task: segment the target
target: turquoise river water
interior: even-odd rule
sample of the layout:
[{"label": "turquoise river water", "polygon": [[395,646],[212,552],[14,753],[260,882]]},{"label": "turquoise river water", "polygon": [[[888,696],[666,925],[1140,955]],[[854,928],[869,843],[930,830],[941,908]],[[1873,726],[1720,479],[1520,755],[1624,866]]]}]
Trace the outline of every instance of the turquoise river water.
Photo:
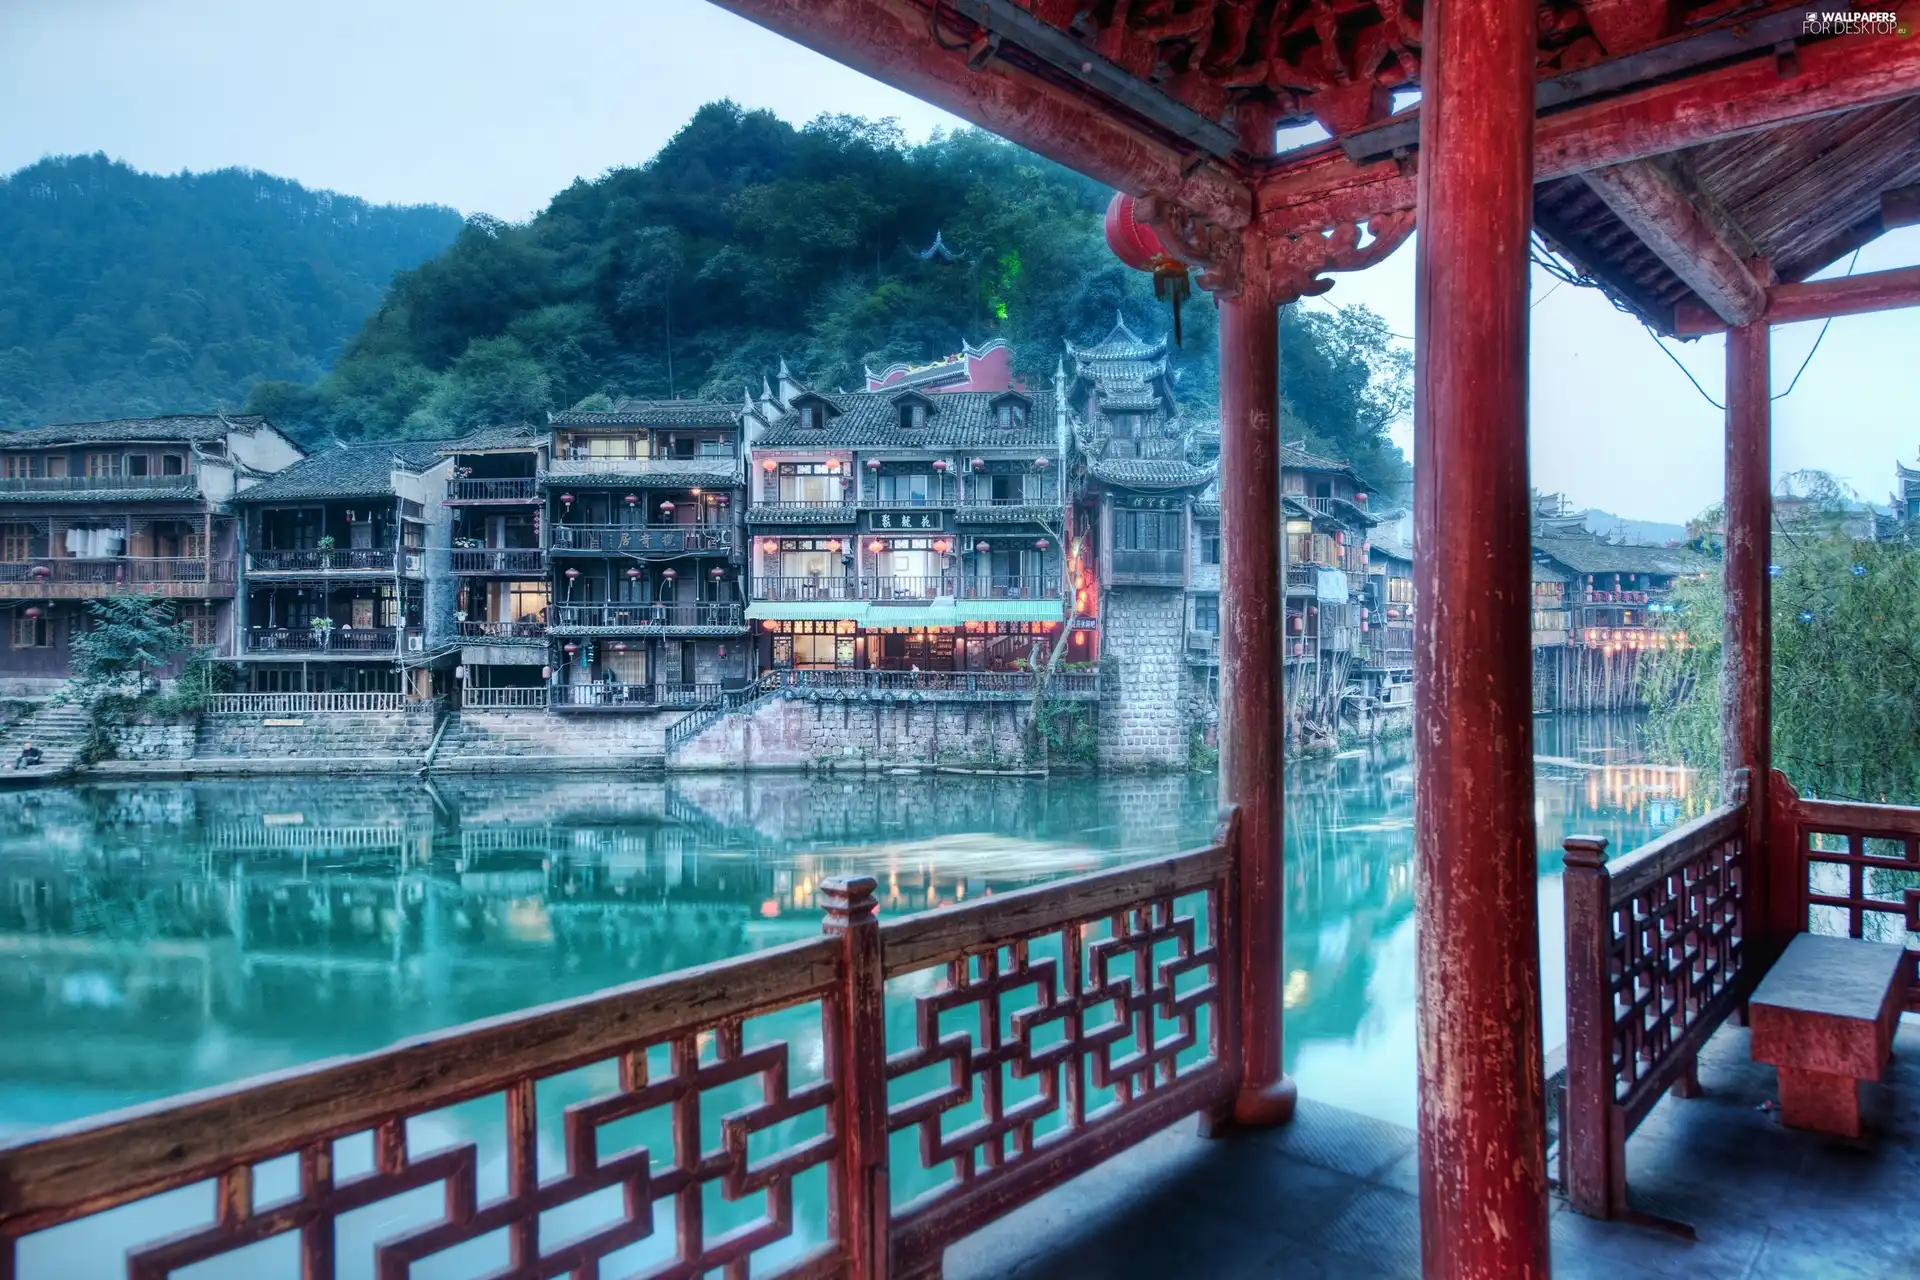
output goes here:
[{"label": "turquoise river water", "polygon": [[[1030,779],[916,776],[851,781],[763,775],[644,780],[534,777],[382,782],[291,780],[97,786],[0,794],[0,1136],[234,1080],[810,935],[820,928],[813,892],[822,875],[864,870],[880,878],[884,913],[904,912],[1205,843],[1215,822],[1215,786],[1197,777]],[[1413,1120],[1415,1022],[1410,749],[1405,741],[1291,765],[1287,784],[1286,1060],[1304,1095],[1409,1125]],[[1710,797],[1687,772],[1643,762],[1633,720],[1567,718],[1536,721],[1545,1042],[1558,1045],[1563,1021],[1559,841],[1576,831],[1606,835],[1620,852],[1703,810]],[[211,1192],[196,1187],[23,1242],[21,1280],[109,1274],[125,1241],[208,1219]],[[501,1106],[496,1098],[413,1120],[416,1148],[467,1140],[480,1145],[482,1197],[503,1189]],[[340,1220],[341,1274],[371,1274],[371,1240],[438,1213],[438,1191],[419,1192]],[[294,1275],[290,1239],[181,1274],[199,1277]],[[480,1241],[415,1269],[417,1277],[479,1275],[504,1257],[500,1240]],[[613,1086],[610,1066],[564,1076],[540,1094],[542,1117]],[[795,1185],[795,1239],[769,1253],[803,1245],[825,1219],[825,1186],[806,1174]],[[747,1038],[785,1038],[818,1071],[817,1017],[796,1016]],[[896,1160],[896,1200],[934,1185],[910,1143]],[[290,1161],[259,1168],[260,1201],[292,1192]],[[564,1164],[557,1122],[542,1124],[542,1174]],[[341,1176],[369,1162],[366,1138],[340,1143]],[[910,1022],[912,991],[891,992],[890,1022]],[[660,1238],[632,1247],[635,1266],[660,1255]],[[581,1207],[572,1231],[619,1207]],[[634,1141],[664,1144],[664,1134],[636,1121]],[[709,1224],[751,1215],[714,1203]]]}]

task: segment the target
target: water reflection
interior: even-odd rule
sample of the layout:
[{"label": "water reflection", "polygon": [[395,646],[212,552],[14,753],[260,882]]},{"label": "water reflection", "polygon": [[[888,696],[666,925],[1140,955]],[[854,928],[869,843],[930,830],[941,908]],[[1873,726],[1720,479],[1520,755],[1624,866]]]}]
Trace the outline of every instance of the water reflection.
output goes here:
[{"label": "water reflection", "polygon": [[[878,876],[886,912],[917,910],[1204,842],[1215,820],[1212,784],[1189,778],[1039,780],[926,776],[856,782],[761,776],[640,781],[538,778],[393,783],[258,781],[0,793],[0,1112],[0,1133],[46,1124],[336,1054],[364,1051],[409,1035],[816,934],[815,890],[822,877],[857,870]],[[1411,1124],[1414,1044],[1410,754],[1404,742],[1293,765],[1288,778],[1287,1056],[1304,1094]],[[1558,845],[1573,829],[1605,835],[1621,851],[1704,809],[1710,798],[1685,772],[1644,764],[1632,722],[1575,717],[1536,724],[1546,1043],[1558,1043],[1563,1012]],[[415,1128],[483,1146],[482,1195],[500,1193],[498,1101],[438,1113]],[[25,1275],[69,1275],[110,1231],[42,1240]],[[819,1070],[818,1024],[802,1010],[748,1032],[793,1043],[797,1070]],[[554,1085],[557,1101],[574,1102],[612,1085],[587,1070]],[[804,1235],[824,1220],[825,1200],[801,1186],[796,1211]],[[890,992],[896,1040],[906,1038],[913,991]],[[473,1258],[417,1274],[466,1274],[481,1267]],[[278,1263],[256,1262],[232,1274],[279,1274]],[[555,1135],[542,1165],[564,1166]]]}]

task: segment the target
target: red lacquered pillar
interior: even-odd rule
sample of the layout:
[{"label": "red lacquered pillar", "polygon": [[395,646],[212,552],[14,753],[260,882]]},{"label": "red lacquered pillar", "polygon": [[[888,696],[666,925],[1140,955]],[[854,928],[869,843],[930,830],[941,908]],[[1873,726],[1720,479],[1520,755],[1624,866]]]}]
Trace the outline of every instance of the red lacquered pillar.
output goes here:
[{"label": "red lacquered pillar", "polygon": [[[1252,1125],[1281,1124],[1293,1116],[1295,1087],[1282,1068],[1283,914],[1284,905],[1282,624],[1280,484],[1278,441],[1278,312],[1271,295],[1250,281],[1237,295],[1220,299],[1220,358],[1222,527],[1227,533],[1221,606],[1221,751],[1224,800],[1241,809],[1237,920],[1240,935],[1240,1064],[1243,1081],[1232,1112],[1235,1122]],[[1261,245],[1249,235],[1247,254],[1252,259]]]},{"label": "red lacquered pillar", "polygon": [[1756,871],[1758,926],[1780,943],[1798,927],[1790,918],[1797,899],[1785,892],[1773,894],[1769,863],[1760,846],[1765,829],[1770,748],[1770,529],[1771,525],[1770,396],[1770,328],[1765,320],[1728,330],[1726,341],[1726,434],[1723,584],[1724,589],[1722,693],[1722,794],[1726,795],[1735,771],[1749,768],[1749,848],[1757,852],[1748,862]]},{"label": "red lacquered pillar", "polygon": [[1419,1031],[1419,1140],[1423,1273],[1430,1280],[1544,1277],[1549,1265],[1545,1163],[1531,709],[1530,560],[1527,449],[1529,238],[1531,227],[1535,16],[1529,0],[1457,0],[1427,7],[1419,163],[1415,431],[1415,825]]}]

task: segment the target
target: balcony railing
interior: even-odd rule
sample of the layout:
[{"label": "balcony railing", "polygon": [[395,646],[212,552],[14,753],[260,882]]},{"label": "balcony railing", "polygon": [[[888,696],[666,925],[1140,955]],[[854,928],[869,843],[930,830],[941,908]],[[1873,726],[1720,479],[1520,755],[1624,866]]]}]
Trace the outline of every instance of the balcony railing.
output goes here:
[{"label": "balcony railing", "polygon": [[48,558],[37,561],[0,563],[0,598],[73,598],[128,593],[201,596],[231,594],[235,578],[234,560],[187,557],[126,557],[96,560]]},{"label": "balcony railing", "polygon": [[1032,495],[1019,495],[1008,497],[995,497],[988,494],[963,494],[958,505],[966,507],[992,507],[1061,506],[1062,502],[1058,488],[1047,486]]},{"label": "balcony railing", "polygon": [[532,502],[539,501],[538,477],[513,477],[484,479],[466,478],[451,480],[448,487],[448,501],[455,504]]},{"label": "balcony railing", "polygon": [[958,580],[955,575],[896,575],[885,577],[870,577],[859,579],[858,586],[860,598],[873,601],[925,600],[956,596]]},{"label": "balcony railing", "polygon": [[1646,605],[1649,601],[1649,593],[1645,591],[1582,591],[1568,593],[1567,600],[1574,604],[1594,605],[1601,604],[1634,605]]},{"label": "balcony railing", "polygon": [[496,621],[463,620],[458,623],[458,632],[463,639],[509,641],[538,639],[547,635],[548,627],[547,622],[534,620]]},{"label": "balcony railing", "polygon": [[547,568],[547,551],[539,548],[456,548],[452,550],[451,567],[455,574],[543,577]]},{"label": "balcony railing", "polygon": [[546,709],[550,700],[548,687],[480,687],[468,686],[461,689],[460,700],[463,708],[474,710],[499,709]]},{"label": "balcony railing", "polygon": [[0,479],[0,493],[46,493],[50,495],[132,490],[156,490],[179,491],[183,496],[191,493],[197,488],[197,477],[189,475],[19,477]]},{"label": "balcony railing", "polygon": [[[512,1236],[543,1273],[585,1272],[644,1237],[662,1235],[659,1266],[675,1275],[746,1274],[749,1257],[778,1258],[759,1274],[818,1277],[878,1274],[855,1261],[884,1250],[895,1275],[934,1275],[948,1245],[1181,1120],[1231,1106],[1242,1014],[1230,940],[1244,931],[1233,886],[1236,840],[882,923],[871,876],[825,881],[823,935],[426,1035],[362,1055],[321,1062],[8,1139],[0,1151],[0,1273],[15,1274],[19,1238],[139,1203],[101,1226],[130,1232],[129,1274],[159,1274],[205,1262],[258,1272],[258,1244],[296,1232],[315,1276],[332,1274],[334,1236],[356,1220],[377,1234],[357,1247],[389,1270],[467,1242]],[[1097,996],[1125,1010],[1116,1033],[975,1040],[955,1033],[942,1008],[976,1010],[980,1025],[998,1028],[1032,1005],[1074,1028]],[[470,1103],[505,1110],[504,1153],[484,1148],[424,1119]],[[283,1193],[255,1195],[255,1169],[284,1158],[308,1173]],[[958,1087],[897,1098],[888,1082],[950,1065]],[[370,1171],[333,1175],[340,1138],[371,1134]],[[657,1233],[654,1223],[687,1202],[708,1204],[707,1228]],[[585,1065],[620,1062],[584,1101],[566,1091]],[[188,1186],[218,1212],[187,1219],[163,1195]],[[543,1253],[542,1232],[598,1214],[590,1229]],[[519,1171],[475,1203],[475,1168]],[[565,1149],[552,1177],[533,1173],[538,1151]],[[694,1098],[722,1140],[687,1128]],[[918,1129],[925,1138],[888,1156],[889,1134]],[[623,1116],[637,1136],[614,1143],[600,1132]],[[794,1192],[802,1176],[831,1189],[827,1197]],[[961,1103],[980,1111],[963,1126],[949,1118]],[[593,1206],[615,1187],[610,1218]]]},{"label": "balcony railing", "polygon": [[1290,590],[1313,590],[1317,584],[1317,576],[1320,566],[1309,564],[1287,564],[1285,571],[1285,585]]},{"label": "balcony railing", "polygon": [[[321,550],[260,550],[247,553],[248,573],[394,573],[397,553],[393,547]],[[417,560],[420,553],[412,552],[408,559]]]},{"label": "balcony railing", "polygon": [[413,698],[401,692],[288,692],[284,693],[239,693],[211,695],[208,706],[210,713],[259,715],[382,712],[428,712],[436,709],[437,700]]},{"label": "balcony railing", "polygon": [[662,477],[671,481],[694,471],[730,476],[730,483],[737,485],[743,483],[743,467],[740,459],[730,455],[687,458],[564,456],[553,458],[548,470],[551,477],[621,475],[641,478]]},{"label": "balcony railing", "polygon": [[835,578],[800,576],[756,576],[752,583],[754,599],[770,601],[833,601],[858,599],[854,579],[846,577]]},{"label": "balcony railing", "polygon": [[701,706],[718,700],[726,689],[720,682],[641,684],[609,683],[596,682],[552,686],[549,705],[552,710],[686,709]]},{"label": "balcony railing", "polygon": [[738,542],[733,524],[700,524],[602,525],[556,524],[552,530],[552,549],[559,552],[620,553],[667,555],[703,552],[723,552],[731,550]]},{"label": "balcony railing", "polygon": [[249,629],[246,638],[247,651],[255,653],[286,651],[302,654],[327,653],[397,653],[404,641],[409,652],[420,648],[421,631],[415,629],[403,630],[392,627],[363,627],[337,626],[328,633],[308,627],[293,628],[255,627]]},{"label": "balcony railing", "polygon": [[973,600],[1000,600],[1055,599],[1061,598],[1061,577],[1057,574],[1036,575],[997,575],[989,577],[965,576],[958,579],[959,598]]},{"label": "balcony railing", "polygon": [[1128,577],[1132,578],[1179,581],[1185,577],[1185,552],[1179,549],[1165,550],[1116,549],[1112,551],[1112,572],[1116,578]]},{"label": "balcony railing", "polygon": [[601,630],[616,631],[683,628],[741,628],[745,626],[742,607],[738,602],[654,602],[650,603],[608,603],[553,606],[551,630],[557,633],[566,630]]},{"label": "balcony railing", "polygon": [[[1035,692],[1035,674],[1018,671],[946,672],[857,669],[791,669],[771,673],[773,679],[786,689],[856,696],[889,696],[908,699],[957,700],[1031,699]],[[1058,671],[1051,676],[1046,685],[1050,696],[1080,699],[1100,696],[1098,671]]]}]

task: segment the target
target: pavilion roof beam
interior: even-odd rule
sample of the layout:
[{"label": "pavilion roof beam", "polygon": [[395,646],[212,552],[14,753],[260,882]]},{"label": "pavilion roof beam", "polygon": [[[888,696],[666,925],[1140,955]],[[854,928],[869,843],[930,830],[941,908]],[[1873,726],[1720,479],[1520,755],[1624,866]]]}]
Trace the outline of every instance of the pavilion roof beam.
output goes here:
[{"label": "pavilion roof beam", "polygon": [[[1535,131],[1535,182],[1642,159],[1786,123],[1920,95],[1920,42],[1863,35],[1838,37],[1801,46],[1790,71],[1770,54],[1598,101],[1582,103],[1538,119]],[[1414,207],[1416,182],[1412,159],[1354,165],[1333,142],[1261,177],[1255,189],[1260,219],[1271,234],[1327,226]]]},{"label": "pavilion roof beam", "polygon": [[1160,135],[1163,127],[1122,106],[1123,114],[1078,88],[1057,83],[1011,64],[1003,47],[976,64],[967,47],[947,50],[934,42],[929,9],[913,0],[712,0],[716,4],[796,42],[1120,190],[1173,199],[1225,228],[1243,228],[1251,217],[1252,197],[1246,185],[1229,167],[1205,152],[1196,155]]},{"label": "pavilion roof beam", "polygon": [[[1679,75],[1709,64],[1772,48],[1801,34],[1805,26],[1804,4],[1741,22],[1675,38],[1662,43],[1540,81],[1535,92],[1535,109],[1544,116],[1557,109],[1605,94],[1629,90],[1653,80]],[[1417,106],[1375,126],[1340,137],[1340,147],[1356,163],[1386,158],[1418,147],[1419,120]]]},{"label": "pavilion roof beam", "polygon": [[1789,272],[1781,272],[1782,283],[1797,283],[1830,266],[1891,230],[1908,225],[1920,225],[1920,183],[1887,190],[1881,193],[1879,208],[1873,213],[1843,230],[1806,257],[1803,265]]},{"label": "pavilion roof beam", "polygon": [[[1920,306],[1920,267],[1906,267],[1854,276],[1775,286],[1767,291],[1767,305],[1762,318],[1771,325]],[[1676,308],[1674,332],[1683,337],[1725,332],[1727,323],[1704,308],[1683,304]]]},{"label": "pavilion roof beam", "polygon": [[1718,212],[1698,190],[1679,156],[1635,161],[1586,172],[1581,179],[1643,243],[1726,324],[1738,327],[1760,318],[1768,306],[1766,285],[1747,264],[1758,254],[1730,218]]}]

